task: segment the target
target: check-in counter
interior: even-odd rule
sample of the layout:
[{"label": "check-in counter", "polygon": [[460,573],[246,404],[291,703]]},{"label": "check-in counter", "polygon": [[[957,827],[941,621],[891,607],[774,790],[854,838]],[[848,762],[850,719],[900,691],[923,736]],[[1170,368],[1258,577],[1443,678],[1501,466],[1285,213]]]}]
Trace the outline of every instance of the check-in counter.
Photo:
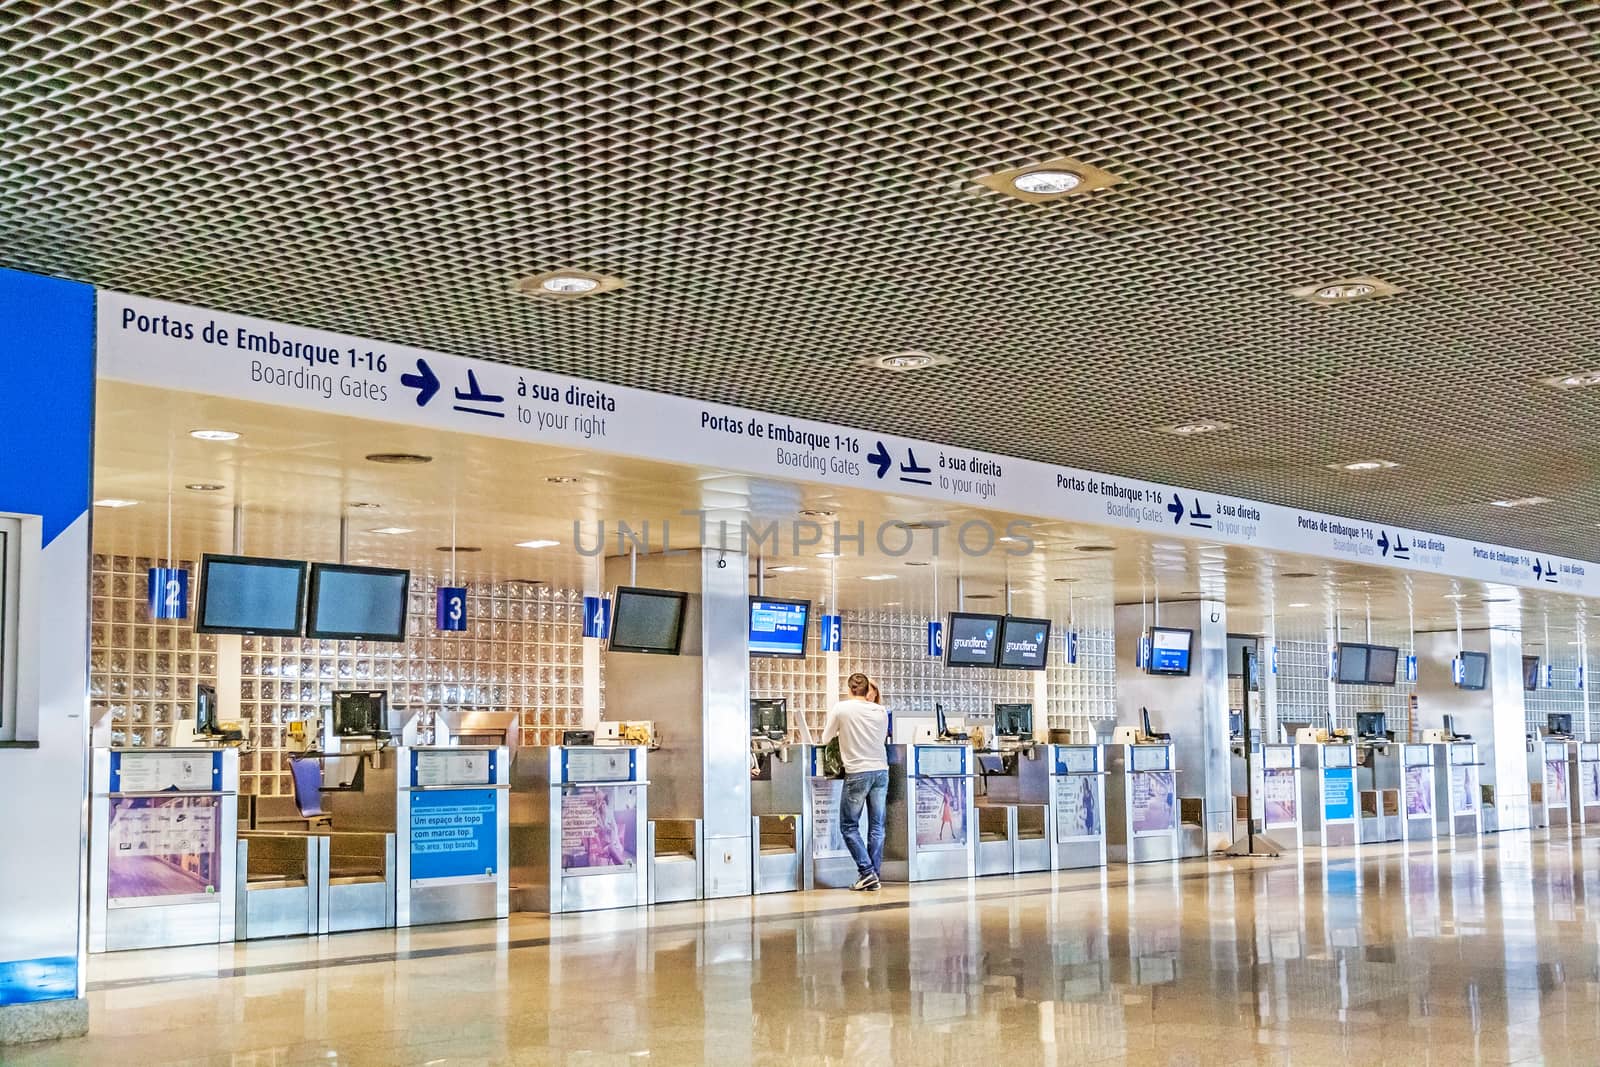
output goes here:
[{"label": "check-in counter", "polygon": [[396,886],[395,923],[400,926],[506,917],[509,913],[509,819],[510,757],[503,746],[465,746],[449,748],[396,748]]},{"label": "check-in counter", "polygon": [[751,836],[753,887],[756,894],[797,891],[802,887],[803,876],[801,855],[804,836],[804,822],[801,815],[805,802],[806,753],[800,745],[784,745],[760,756],[751,783]]},{"label": "check-in counter", "polygon": [[1476,836],[1482,832],[1482,799],[1480,787],[1480,770],[1482,766],[1476,741],[1457,741],[1434,745],[1434,762],[1438,794],[1441,799],[1436,827],[1439,836]]},{"label": "check-in counter", "polygon": [[318,932],[319,901],[325,879],[320,866],[322,851],[318,837],[308,833],[240,832],[237,847],[235,923],[236,940],[312,935]]},{"label": "check-in counter", "polygon": [[972,749],[966,744],[890,744],[887,823],[882,873],[887,880],[916,882],[926,880],[976,877],[977,828]]},{"label": "check-in counter", "polygon": [[1235,740],[1232,745],[1232,788],[1234,799],[1234,837],[1236,841],[1246,836],[1245,819],[1254,819],[1262,835],[1268,836],[1276,847],[1284,849],[1301,849],[1303,845],[1300,813],[1301,791],[1298,747],[1292,744],[1256,744],[1250,764],[1253,780],[1247,785],[1243,741]]},{"label": "check-in counter", "polygon": [[560,746],[521,749],[517,754],[512,864],[518,909],[556,913],[639,906],[649,903],[649,878],[648,749],[637,746]]},{"label": "check-in counter", "polygon": [[1054,870],[1103,867],[1107,864],[1106,773],[1102,745],[1049,745],[1049,823],[1050,867]]},{"label": "check-in counter", "polygon": [[976,754],[984,788],[977,808],[979,833],[977,865],[978,875],[1030,873],[1050,870],[1050,843],[1048,831],[1051,769],[1046,746],[1027,744],[1007,751]]},{"label": "check-in counter", "polygon": [[1402,784],[1403,772],[1401,746],[1393,742],[1367,741],[1357,745],[1357,779],[1360,809],[1360,841],[1367,844],[1402,840]]},{"label": "check-in counter", "polygon": [[1166,743],[1115,745],[1106,746],[1108,768],[1106,809],[1108,859],[1116,862],[1135,863],[1177,860],[1180,856],[1180,815],[1173,745]]},{"label": "check-in counter", "polygon": [[1569,744],[1569,764],[1573,820],[1589,824],[1600,824],[1600,743],[1583,741]]},{"label": "check-in counter", "polygon": [[1355,746],[1349,742],[1300,744],[1301,819],[1304,844],[1309,847],[1320,847],[1357,844],[1359,837],[1359,812],[1355,773]]},{"label": "check-in counter", "polygon": [[1434,766],[1434,750],[1436,746],[1423,744],[1404,744],[1399,746],[1402,765],[1402,838],[1406,841],[1432,840],[1436,835],[1436,812],[1440,805],[1437,781]]},{"label": "check-in counter", "polygon": [[93,749],[91,775],[88,944],[91,952],[226,942],[236,937],[238,752],[234,748],[192,748],[133,749]]},{"label": "check-in counter", "polygon": [[397,835],[392,832],[355,830],[351,831],[318,830],[315,835],[320,851],[318,865],[323,880],[318,903],[318,933],[330,933],[396,927],[399,886]]},{"label": "check-in counter", "polygon": [[1528,741],[1528,766],[1530,790],[1530,827],[1567,828],[1572,822],[1568,741],[1561,739],[1536,739]]},{"label": "check-in counter", "polygon": [[823,747],[803,745],[801,761],[805,771],[803,784],[805,801],[802,810],[802,852],[804,889],[851,887],[859,876],[855,862],[844,843],[840,818],[844,782],[842,777],[827,777],[823,765]]}]

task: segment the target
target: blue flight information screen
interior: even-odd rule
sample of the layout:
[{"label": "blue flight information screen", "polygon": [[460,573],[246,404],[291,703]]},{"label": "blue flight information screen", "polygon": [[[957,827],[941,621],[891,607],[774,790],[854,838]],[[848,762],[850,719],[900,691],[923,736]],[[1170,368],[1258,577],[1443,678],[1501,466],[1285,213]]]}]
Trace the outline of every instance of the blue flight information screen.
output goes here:
[{"label": "blue flight information screen", "polygon": [[809,602],[754,599],[750,603],[749,650],[752,656],[770,656],[803,657],[805,650],[806,628],[809,611]]},{"label": "blue flight information screen", "polygon": [[1176,629],[1152,628],[1150,636],[1150,660],[1148,669],[1152,673],[1185,675],[1189,673],[1192,631]]}]

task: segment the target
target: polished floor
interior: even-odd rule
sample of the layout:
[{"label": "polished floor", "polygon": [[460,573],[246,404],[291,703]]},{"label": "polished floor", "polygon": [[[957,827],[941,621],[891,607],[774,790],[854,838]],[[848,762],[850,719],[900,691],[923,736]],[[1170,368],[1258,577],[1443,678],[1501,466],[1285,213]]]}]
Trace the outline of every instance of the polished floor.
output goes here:
[{"label": "polished floor", "polygon": [[1600,837],[1538,831],[1419,846],[1390,845],[1256,860],[1197,860],[1175,865],[890,888],[874,895],[832,891],[563,918],[518,916],[507,922],[96,957],[90,970],[92,1031],[87,1039],[0,1052],[6,1065],[194,1063],[259,1067],[294,1064],[1007,1064],[1335,1064],[1600,1063]]}]

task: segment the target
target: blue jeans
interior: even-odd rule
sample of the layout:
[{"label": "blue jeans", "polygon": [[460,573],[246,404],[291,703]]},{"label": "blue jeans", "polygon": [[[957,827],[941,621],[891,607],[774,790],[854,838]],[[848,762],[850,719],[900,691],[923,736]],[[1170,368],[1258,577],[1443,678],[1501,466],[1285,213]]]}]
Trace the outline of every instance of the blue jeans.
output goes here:
[{"label": "blue jeans", "polygon": [[[881,873],[882,857],[885,834],[888,770],[880,770],[845,775],[841,805],[841,831],[844,841],[862,876],[872,873]],[[863,808],[867,811],[868,825],[867,840],[863,841],[860,827]]]}]

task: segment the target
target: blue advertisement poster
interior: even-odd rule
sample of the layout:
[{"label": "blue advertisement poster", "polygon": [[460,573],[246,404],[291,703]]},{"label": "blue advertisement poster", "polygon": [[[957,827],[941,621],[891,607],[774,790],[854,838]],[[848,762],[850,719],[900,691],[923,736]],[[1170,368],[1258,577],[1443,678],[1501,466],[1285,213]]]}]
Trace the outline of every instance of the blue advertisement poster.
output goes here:
[{"label": "blue advertisement poster", "polygon": [[410,852],[412,881],[493,877],[497,867],[496,791],[492,789],[415,791],[411,795],[411,837]]},{"label": "blue advertisement poster", "polygon": [[1351,820],[1355,818],[1355,804],[1356,800],[1352,768],[1325,768],[1323,774],[1324,779],[1323,788],[1324,818],[1330,821]]}]

